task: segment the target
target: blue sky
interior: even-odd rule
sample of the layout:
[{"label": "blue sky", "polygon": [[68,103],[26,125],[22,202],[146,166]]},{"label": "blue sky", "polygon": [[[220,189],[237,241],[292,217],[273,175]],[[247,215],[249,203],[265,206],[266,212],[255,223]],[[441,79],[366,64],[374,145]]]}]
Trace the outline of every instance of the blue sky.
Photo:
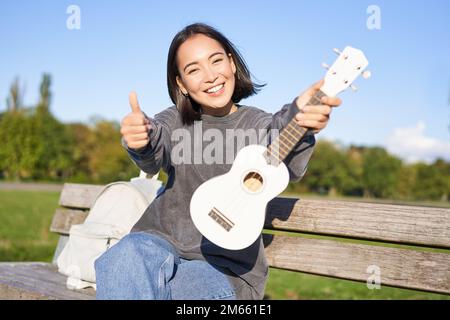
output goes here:
[{"label": "blue sky", "polygon": [[[47,72],[53,76],[53,98],[51,110],[63,122],[87,121],[93,116],[119,121],[129,111],[128,92],[136,89],[142,107],[147,114],[153,115],[171,105],[166,86],[166,59],[169,45],[174,35],[187,24],[200,21],[210,24],[226,35],[239,49],[256,79],[267,84],[262,92],[241,102],[274,113],[284,104],[289,102],[309,85],[324,76],[323,61],[332,64],[336,57],[331,48],[349,45],[362,49],[368,58],[373,77],[369,80],[359,79],[355,82],[359,89],[356,93],[349,91],[341,94],[344,104],[333,112],[329,126],[318,135],[345,144],[381,145],[406,160],[420,160],[431,161],[437,157],[450,158],[450,18],[450,2],[444,0],[386,1],[347,0],[343,1],[266,1],[260,0],[215,2],[211,1],[30,1],[0,1],[0,111],[5,109],[9,86],[17,75],[25,85],[25,105],[32,105],[38,100],[38,88],[42,73]],[[66,11],[70,5],[77,5],[81,11],[81,30],[70,30],[65,26],[69,15]],[[381,16],[380,29],[370,30],[366,24],[371,15],[366,9],[371,5],[379,6]]]}]

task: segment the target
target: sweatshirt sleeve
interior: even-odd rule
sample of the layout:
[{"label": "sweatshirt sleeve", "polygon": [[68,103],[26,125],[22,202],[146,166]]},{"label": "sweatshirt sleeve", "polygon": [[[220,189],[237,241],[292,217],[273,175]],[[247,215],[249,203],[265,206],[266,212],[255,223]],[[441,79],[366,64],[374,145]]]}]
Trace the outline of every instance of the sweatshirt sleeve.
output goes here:
[{"label": "sweatshirt sleeve", "polygon": [[[315,143],[315,137],[312,130],[308,130],[306,134],[302,137],[289,154],[283,161],[287,166],[290,176],[290,182],[299,182],[306,172],[308,163],[312,155]],[[286,104],[277,112],[273,115],[265,113],[265,114],[270,116],[265,116],[258,120],[263,122],[258,125],[270,130],[278,130],[281,132],[294,117],[297,113],[301,112],[296,104],[296,98],[292,103]]]},{"label": "sweatshirt sleeve", "polygon": [[157,173],[162,168],[167,174],[170,170],[171,164],[170,152],[171,154],[171,125],[176,118],[175,112],[172,108],[168,108],[160,113],[156,114],[154,118],[150,118],[144,113],[145,117],[150,121],[151,128],[149,134],[149,142],[147,146],[139,149],[132,149],[128,147],[122,136],[122,144],[135,164],[142,170],[147,173],[153,175]]}]

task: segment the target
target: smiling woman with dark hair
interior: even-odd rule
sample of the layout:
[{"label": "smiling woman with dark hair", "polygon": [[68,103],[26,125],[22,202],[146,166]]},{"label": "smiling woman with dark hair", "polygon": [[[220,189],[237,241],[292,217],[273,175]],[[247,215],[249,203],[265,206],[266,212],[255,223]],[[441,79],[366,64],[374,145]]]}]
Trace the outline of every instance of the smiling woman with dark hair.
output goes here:
[{"label": "smiling woman with dark hair", "polygon": [[187,79],[196,73],[198,68],[185,69],[191,66],[195,66],[196,62],[186,65],[179,73],[180,58],[187,57],[178,52],[183,43],[190,38],[201,36],[206,41],[213,42],[218,47],[218,51],[213,53],[208,59],[214,59],[215,64],[224,64],[224,59],[229,59],[235,69],[233,72],[236,76],[231,76],[230,81],[235,79],[234,89],[228,89],[232,93],[231,102],[236,103],[245,98],[257,93],[263,85],[253,83],[250,77],[250,73],[242,57],[232,43],[216,30],[204,24],[198,23],[187,27],[177,34],[173,40],[169,50],[167,65],[167,80],[169,95],[172,101],[180,110],[183,122],[187,124],[192,124],[194,120],[200,120],[202,109],[196,99],[191,99],[180,91],[179,86],[184,74]]},{"label": "smiling woman with dark hair", "polygon": [[[259,299],[263,297],[268,274],[268,268],[261,235],[250,247],[239,250],[227,250],[212,243],[197,230],[190,216],[189,205],[194,192],[203,182],[230,171],[232,162],[204,160],[208,155],[208,139],[196,138],[198,126],[203,131],[222,135],[210,156],[216,160],[232,148],[235,157],[240,148],[234,148],[235,139],[225,139],[228,132],[246,132],[250,130],[259,130],[265,132],[282,130],[294,117],[300,125],[311,129],[296,145],[284,162],[288,168],[291,181],[298,181],[303,177],[315,143],[314,134],[326,127],[332,107],[340,105],[341,101],[337,98],[322,97],[321,105],[305,105],[321,86],[321,80],[273,115],[258,108],[239,104],[241,100],[258,92],[262,86],[252,82],[248,68],[234,45],[215,29],[205,24],[197,23],[186,27],[174,37],[169,50],[167,65],[167,81],[169,94],[174,104],[151,118],[142,112],[133,91],[130,95],[131,112],[121,122],[122,143],[137,166],[148,174],[155,174],[162,168],[169,176],[164,192],[154,200],[134,227],[132,232],[102,255],[95,263],[98,299]],[[180,136],[188,147],[180,154],[176,144]],[[223,194],[224,198],[232,200],[232,195]]]}]

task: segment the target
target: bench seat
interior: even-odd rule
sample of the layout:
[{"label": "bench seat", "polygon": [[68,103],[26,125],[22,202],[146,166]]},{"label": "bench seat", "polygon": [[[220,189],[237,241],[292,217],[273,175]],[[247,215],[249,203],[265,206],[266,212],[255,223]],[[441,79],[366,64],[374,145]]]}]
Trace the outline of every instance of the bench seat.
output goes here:
[{"label": "bench seat", "polygon": [[25,299],[30,300],[91,300],[95,299],[95,291],[91,288],[79,290],[68,290],[66,287],[66,277],[57,271],[57,267],[50,263],[36,262],[7,262],[5,263],[0,263],[0,299],[7,300],[21,300]]}]

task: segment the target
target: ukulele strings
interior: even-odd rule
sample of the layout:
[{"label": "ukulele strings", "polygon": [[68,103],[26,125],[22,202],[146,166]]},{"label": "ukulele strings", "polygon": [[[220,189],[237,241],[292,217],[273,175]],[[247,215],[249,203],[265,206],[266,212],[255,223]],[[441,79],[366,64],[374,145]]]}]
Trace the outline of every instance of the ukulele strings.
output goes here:
[{"label": "ukulele strings", "polygon": [[[243,201],[245,201],[245,196],[238,197],[242,192],[241,188],[237,188],[237,192],[232,194],[238,198],[231,202],[224,208],[227,213],[227,217],[231,218],[235,218],[234,209],[242,207]],[[287,154],[292,150],[289,146],[285,145],[288,149],[286,154],[281,157],[281,153],[277,150],[281,150],[284,154],[282,147],[279,143],[281,141],[279,137],[273,142],[279,142],[277,147],[274,151],[270,146],[274,144],[272,144],[265,150],[271,153],[271,156],[275,156],[278,163],[277,165],[281,163]],[[290,121],[283,131],[285,131],[298,140],[294,145],[301,139],[308,129],[302,126],[299,127],[306,130],[303,133],[299,131],[293,126],[296,122]],[[250,182],[247,188],[251,190],[253,187],[257,187],[261,183],[259,179],[255,178],[259,175],[256,171],[251,176],[247,178]],[[310,98],[310,99],[306,105],[315,105],[320,104],[320,96],[319,98],[320,90]],[[296,137],[289,131],[288,131],[289,128],[293,129],[300,137]],[[275,150],[276,155],[272,154]]]}]

